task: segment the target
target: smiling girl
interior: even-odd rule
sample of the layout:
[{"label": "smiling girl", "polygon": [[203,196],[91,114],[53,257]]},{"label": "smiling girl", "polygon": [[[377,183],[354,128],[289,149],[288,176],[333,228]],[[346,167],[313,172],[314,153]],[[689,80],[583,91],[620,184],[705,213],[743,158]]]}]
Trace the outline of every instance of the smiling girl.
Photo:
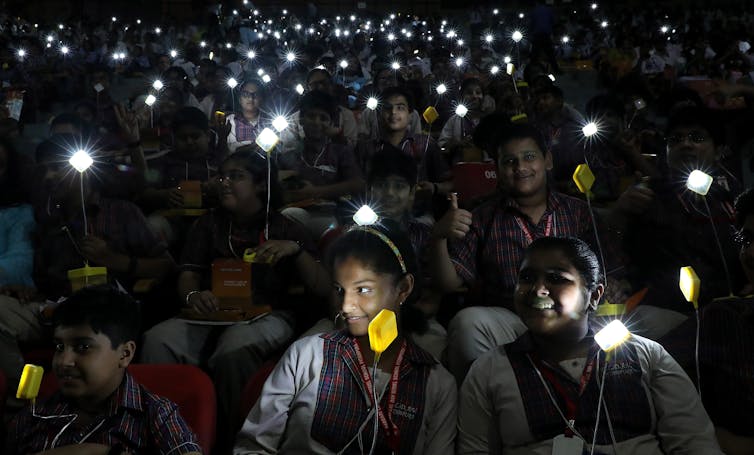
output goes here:
[{"label": "smiling girl", "polygon": [[302,338],[289,349],[266,382],[261,397],[249,414],[236,443],[234,454],[265,453],[368,453],[373,436],[373,419],[372,378],[367,372],[374,359],[369,342],[368,325],[383,308],[398,314],[399,335],[380,358],[375,375],[380,414],[375,453],[430,454],[452,454],[454,450],[455,428],[456,388],[452,376],[425,351],[415,345],[407,335],[415,325],[414,313],[416,264],[409,240],[397,231],[374,227],[356,227],[337,240],[331,247],[330,260],[334,281],[334,297],[347,326],[346,330]]}]

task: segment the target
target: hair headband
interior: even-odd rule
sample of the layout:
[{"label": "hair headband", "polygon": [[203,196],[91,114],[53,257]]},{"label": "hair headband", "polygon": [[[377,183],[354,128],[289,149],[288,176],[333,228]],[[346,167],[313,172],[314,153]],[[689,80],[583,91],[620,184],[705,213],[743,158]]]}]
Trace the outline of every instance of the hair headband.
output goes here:
[{"label": "hair headband", "polygon": [[401,253],[397,247],[394,242],[381,232],[373,228],[365,226],[358,226],[353,229],[360,229],[377,237],[382,241],[389,247],[396,257],[399,263],[402,273],[407,274],[407,268],[405,262]]}]

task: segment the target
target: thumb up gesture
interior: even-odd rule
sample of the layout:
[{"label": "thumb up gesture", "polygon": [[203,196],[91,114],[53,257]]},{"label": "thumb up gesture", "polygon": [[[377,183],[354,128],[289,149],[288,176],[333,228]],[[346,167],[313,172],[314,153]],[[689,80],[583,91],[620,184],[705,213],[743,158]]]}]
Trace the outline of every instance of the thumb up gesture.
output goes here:
[{"label": "thumb up gesture", "polygon": [[472,214],[468,211],[458,207],[457,195],[451,192],[449,196],[450,203],[450,207],[443,217],[435,224],[433,231],[433,236],[437,239],[451,239],[458,240],[463,239],[468,232],[472,222]]}]

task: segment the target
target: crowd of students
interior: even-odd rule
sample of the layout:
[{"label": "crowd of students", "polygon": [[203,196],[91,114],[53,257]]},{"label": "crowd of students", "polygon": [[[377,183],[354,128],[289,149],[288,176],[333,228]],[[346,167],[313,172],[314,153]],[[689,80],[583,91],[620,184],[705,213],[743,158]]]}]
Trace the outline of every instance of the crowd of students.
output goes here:
[{"label": "crowd of students", "polygon": [[[754,323],[748,295],[754,286],[754,193],[745,186],[749,182],[754,52],[746,39],[752,15],[706,10],[673,13],[656,7],[630,12],[618,6],[575,2],[556,9],[540,3],[527,12],[496,9],[453,19],[402,14],[318,16],[312,7],[300,15],[244,7],[214,9],[203,26],[160,25],[114,17],[108,24],[40,24],[4,16],[0,55],[6,109],[0,111],[0,367],[9,383],[7,453],[193,453],[202,451],[174,405],[140,387],[126,369],[131,362],[199,365],[214,380],[218,401],[216,453],[698,453],[753,454]],[[13,397],[29,348],[55,346],[51,367],[61,382],[60,393],[32,411]],[[227,296],[216,278],[223,264],[245,264],[253,313],[228,322]],[[601,354],[593,335],[608,321],[599,308],[618,303],[632,337],[615,354]],[[367,325],[384,308],[398,314],[398,338],[377,358],[370,348]],[[559,83],[563,72],[577,75],[587,67],[599,90],[581,112]],[[240,403],[245,384],[268,362],[277,362],[248,416]],[[701,279],[698,320],[678,285],[679,269],[691,265]],[[469,194],[459,169],[469,163],[497,178],[494,191]],[[72,271],[104,267],[110,284],[81,289]],[[704,197],[688,189],[685,182],[695,169],[713,178]],[[594,172],[594,186],[583,192],[572,175],[583,162]],[[25,130],[54,107],[46,137],[31,137]],[[68,161],[77,150],[86,150],[95,164],[77,172]],[[377,223],[356,222],[353,215],[365,204],[377,213]],[[138,88],[120,99],[117,93],[137,82]],[[511,30],[521,31],[523,40],[509,40]]]}]

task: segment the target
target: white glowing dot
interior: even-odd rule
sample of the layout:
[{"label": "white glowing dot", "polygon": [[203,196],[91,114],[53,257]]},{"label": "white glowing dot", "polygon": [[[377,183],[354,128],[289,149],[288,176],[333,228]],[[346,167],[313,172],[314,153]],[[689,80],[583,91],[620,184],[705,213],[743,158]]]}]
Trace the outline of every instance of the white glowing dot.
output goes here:
[{"label": "white glowing dot", "polygon": [[348,61],[344,59],[345,60],[341,60],[339,64],[342,69],[346,69],[348,66]]},{"label": "white glowing dot", "polygon": [[488,33],[485,37],[485,41],[488,43],[491,43],[494,39],[493,35],[489,34]]},{"label": "white glowing dot", "polygon": [[52,35],[48,35],[46,38],[47,42],[52,42],[54,38],[53,37]]},{"label": "white glowing dot", "polygon": [[126,58],[126,54],[121,52],[120,54],[119,52],[119,57],[120,59],[124,59]]},{"label": "white glowing dot", "polygon": [[18,57],[22,57],[21,58],[25,57],[26,53],[27,52],[23,49],[19,49],[17,53]]},{"label": "white glowing dot", "polygon": [[178,54],[178,52],[174,49],[170,51],[170,54],[171,58],[176,58]]},{"label": "white glowing dot", "polygon": [[669,29],[669,27],[665,25],[663,25],[660,30],[663,34],[667,33]]},{"label": "white glowing dot", "polygon": [[600,25],[601,25],[602,28],[607,28],[608,26],[608,22],[606,21],[602,21]]},{"label": "white glowing dot", "polygon": [[461,57],[457,57],[455,61],[455,65],[460,68],[464,63],[464,59]]},{"label": "white glowing dot", "polygon": [[278,132],[281,132],[286,129],[289,125],[289,124],[287,120],[284,116],[278,116],[273,120],[272,125]]},{"label": "white glowing dot", "polygon": [[522,19],[524,18],[524,13],[519,13],[519,18]]},{"label": "white glowing dot", "polygon": [[289,62],[294,62],[296,59],[296,55],[292,52],[288,52],[286,55],[286,60]]},{"label": "white glowing dot", "polygon": [[303,95],[304,91],[305,91],[303,85],[299,83],[299,84],[296,85],[295,90],[299,95]]},{"label": "white glowing dot", "polygon": [[266,84],[270,82],[271,81],[271,77],[267,74],[266,74],[262,76],[262,81]]},{"label": "white glowing dot", "polygon": [[226,49],[228,49],[232,48],[232,44],[230,43],[226,43]]},{"label": "white glowing dot", "polygon": [[378,221],[378,216],[368,205],[364,205],[353,215],[353,219],[356,224],[360,226],[373,225]]},{"label": "white glowing dot", "polygon": [[463,39],[459,39],[457,42],[458,47],[459,46],[463,46],[464,45],[464,41]]},{"label": "white glowing dot", "polygon": [[116,22],[117,20],[117,19],[114,15],[111,19],[112,22]]},{"label": "white glowing dot", "polygon": [[597,9],[598,5],[596,3],[592,3],[591,5],[591,9],[593,10]]},{"label": "white glowing dot", "polygon": [[85,150],[79,150],[69,159],[69,163],[79,172],[83,172],[89,168],[93,164],[93,160]]},{"label": "white glowing dot", "polygon": [[387,37],[388,40],[391,41],[395,40],[395,35],[393,33],[389,33]]},{"label": "white glowing dot", "polygon": [[136,23],[140,25],[141,24],[141,20],[139,18],[138,20],[137,18]]},{"label": "white glowing dot", "polygon": [[238,83],[234,78],[230,78],[229,80],[228,78],[227,85],[232,89],[234,89],[238,84]]},{"label": "white glowing dot", "polygon": [[548,78],[553,82],[555,82],[556,79],[554,75],[552,74],[548,74]]},{"label": "white glowing dot", "polygon": [[626,327],[624,326],[622,322],[616,319],[605,326],[605,327],[595,334],[594,339],[603,351],[609,351],[617,347],[630,337],[630,333]]},{"label": "white glowing dot", "polygon": [[160,27],[156,27],[154,30],[156,34],[160,34],[162,30],[161,29]]},{"label": "white glowing dot", "polygon": [[200,43],[200,47],[204,48],[205,46],[206,48],[206,41],[201,41]]},{"label": "white glowing dot", "polygon": [[156,102],[156,98],[154,95],[150,94],[146,97],[145,102],[145,104],[149,106],[151,106]]},{"label": "white glowing dot", "polygon": [[164,87],[164,85],[161,80],[157,79],[153,82],[153,84],[152,85],[154,89],[159,91],[160,90]]},{"label": "white glowing dot", "polygon": [[498,73],[500,69],[499,66],[495,65],[493,65],[490,70],[490,72],[493,76],[494,75]]},{"label": "white glowing dot", "polygon": [[709,175],[699,170],[695,170],[690,173],[686,184],[687,188],[696,193],[703,196],[707,194],[711,185],[714,179]]},{"label": "white glowing dot", "polygon": [[58,27],[61,31],[62,30],[64,29],[64,25],[63,24],[59,24]]},{"label": "white glowing dot", "polygon": [[582,129],[584,136],[589,137],[593,136],[593,135],[597,134],[598,130],[598,128],[595,122],[588,122]]},{"label": "white glowing dot", "polygon": [[400,68],[400,63],[396,61],[394,61],[393,63],[392,61],[391,68],[394,70],[399,70]]},{"label": "white glowing dot", "polygon": [[371,97],[367,100],[366,107],[371,110],[375,110],[378,106],[379,103],[376,97]]},{"label": "white glowing dot", "polygon": [[511,36],[513,41],[517,43],[521,41],[523,37],[523,35],[519,30],[515,30],[512,34]]},{"label": "white glowing dot", "polygon": [[441,83],[436,87],[436,91],[438,95],[442,95],[442,94],[446,93],[447,89],[446,85]]},{"label": "white glowing dot", "polygon": [[570,39],[568,36],[563,36],[562,38],[562,42],[565,44],[569,43]]},{"label": "white glowing dot", "polygon": [[455,114],[460,117],[465,117],[465,116],[468,112],[468,110],[466,106],[462,104],[458,104],[455,110]]},{"label": "white glowing dot", "polygon": [[257,56],[256,55],[255,51],[251,50],[250,49],[247,53],[247,58],[249,59],[253,59]]},{"label": "white glowing dot", "polygon": [[260,76],[264,75],[265,74],[265,70],[263,68],[259,68],[257,71],[257,75]]},{"label": "white glowing dot", "polygon": [[505,56],[503,60],[504,60],[504,63],[508,64],[512,62],[512,60],[510,56]]},{"label": "white glowing dot", "polygon": [[69,48],[66,46],[62,46],[60,50],[62,54],[66,55],[67,54],[69,53]]},{"label": "white glowing dot", "polygon": [[493,8],[493,15],[498,15],[499,13],[499,9],[495,8],[494,10]]}]

